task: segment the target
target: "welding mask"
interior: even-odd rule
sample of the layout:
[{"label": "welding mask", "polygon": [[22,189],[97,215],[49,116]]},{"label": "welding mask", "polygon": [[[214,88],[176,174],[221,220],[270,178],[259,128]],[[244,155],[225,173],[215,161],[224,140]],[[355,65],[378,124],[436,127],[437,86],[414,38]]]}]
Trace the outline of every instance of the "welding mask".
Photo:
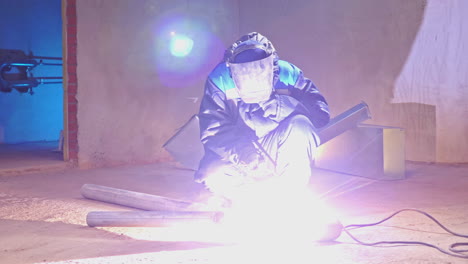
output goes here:
[{"label": "welding mask", "polygon": [[274,65],[274,55],[270,55],[262,59],[238,63],[232,62],[228,65],[230,69],[232,78],[237,87],[239,96],[247,104],[266,102],[270,98],[273,89]]},{"label": "welding mask", "polygon": [[225,62],[230,70],[231,76],[236,86],[236,91],[239,97],[246,103],[260,103],[269,99],[273,90],[274,79],[278,70],[277,66],[278,58],[276,51],[271,42],[264,36],[257,32],[252,32],[239,38],[231,47],[226,50],[225,57]]}]

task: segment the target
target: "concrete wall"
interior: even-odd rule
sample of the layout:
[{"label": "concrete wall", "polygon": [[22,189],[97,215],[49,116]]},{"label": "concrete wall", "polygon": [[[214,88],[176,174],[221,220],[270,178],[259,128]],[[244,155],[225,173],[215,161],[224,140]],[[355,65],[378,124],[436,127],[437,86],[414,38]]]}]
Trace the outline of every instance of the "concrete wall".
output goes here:
[{"label": "concrete wall", "polygon": [[[31,51],[35,56],[62,57],[62,36],[61,5],[60,0],[43,1],[39,0],[18,0],[16,1],[0,1],[0,49],[8,49],[21,50],[27,54]],[[60,131],[63,126],[63,112],[62,108],[63,96],[62,84],[48,84],[34,88],[35,95],[21,94],[15,90],[9,93],[0,93],[0,143],[12,143],[48,140],[58,140]],[[33,70],[34,76],[62,76],[62,67],[56,66],[40,66]]]},{"label": "concrete wall", "polygon": [[[186,1],[128,0],[81,0],[76,2],[78,40],[77,51],[78,105],[78,161],[80,167],[88,167],[129,163],[149,162],[168,159],[169,155],[161,147],[188,118],[198,112],[199,100],[203,92],[203,87],[206,76],[220,59],[226,46],[238,36],[238,8],[237,1],[221,0]],[[191,54],[184,58],[176,58],[169,53],[168,46],[171,31],[188,34],[194,41],[194,46]]]},{"label": "concrete wall", "polygon": [[[268,0],[246,1],[213,0],[193,1],[186,0],[168,1],[146,0],[77,0],[78,38],[77,60],[78,88],[77,96],[79,133],[78,138],[80,167],[86,167],[170,159],[161,146],[191,115],[197,112],[206,75],[220,59],[224,48],[244,32],[259,31],[269,37],[278,49],[281,58],[295,63],[316,83],[328,100],[334,116],[363,100],[369,104],[373,117],[369,123],[405,127],[407,143],[406,152],[407,159],[419,161],[468,162],[468,125],[464,118],[467,112],[467,63],[463,58],[467,56],[468,26],[462,15],[468,12],[466,0],[400,0],[386,1],[364,0],[292,1]],[[195,44],[192,54],[186,58],[174,58],[168,51],[170,31],[191,34]]]},{"label": "concrete wall", "polygon": [[327,98],[332,109],[332,114],[336,115],[362,100],[368,103],[373,117],[370,123],[405,127],[406,133],[406,155],[408,160],[448,162],[468,162],[468,122],[466,118],[468,111],[468,78],[468,64],[466,58],[468,54],[468,23],[463,14],[468,13],[468,2],[461,0],[400,0],[386,1],[364,0],[338,0],[318,1],[296,0],[289,1],[271,0],[248,1],[240,0],[240,32],[260,31],[270,38],[279,52],[280,57],[296,64],[315,82]]}]

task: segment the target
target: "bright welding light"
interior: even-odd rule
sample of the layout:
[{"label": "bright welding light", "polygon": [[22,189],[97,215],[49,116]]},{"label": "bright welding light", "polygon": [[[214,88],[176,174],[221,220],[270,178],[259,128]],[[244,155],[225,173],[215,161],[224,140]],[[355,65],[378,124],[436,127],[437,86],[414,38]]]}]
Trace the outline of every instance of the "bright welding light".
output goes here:
[{"label": "bright welding light", "polygon": [[206,186],[216,193],[221,194],[231,200],[231,208],[223,209],[224,215],[222,225],[226,231],[226,242],[252,243],[266,245],[270,243],[278,243],[278,236],[283,241],[291,241],[296,247],[298,243],[308,243],[325,240],[330,241],[335,240],[341,233],[341,224],[337,221],[333,212],[319,198],[314,196],[302,177],[296,177],[292,174],[306,173],[300,168],[285,170],[283,174],[264,177],[265,171],[259,170],[248,171],[242,170],[243,174],[239,175],[239,171],[227,165],[212,171],[205,181]]},{"label": "bright welding light", "polygon": [[179,35],[174,33],[176,32],[171,32],[172,37],[170,41],[170,51],[173,56],[180,57],[184,57],[188,55],[189,55],[193,48],[194,42],[192,39],[184,35]]},{"label": "bright welding light", "polygon": [[263,182],[249,186],[238,192],[236,197],[233,198],[233,207],[226,211],[223,224],[230,232],[231,238],[241,243],[260,243],[264,245],[283,243],[294,246],[300,244],[326,240],[329,241],[336,239],[341,233],[341,226],[330,208],[314,197],[308,189],[299,190],[295,188],[288,188],[283,181],[273,181],[267,183]]}]

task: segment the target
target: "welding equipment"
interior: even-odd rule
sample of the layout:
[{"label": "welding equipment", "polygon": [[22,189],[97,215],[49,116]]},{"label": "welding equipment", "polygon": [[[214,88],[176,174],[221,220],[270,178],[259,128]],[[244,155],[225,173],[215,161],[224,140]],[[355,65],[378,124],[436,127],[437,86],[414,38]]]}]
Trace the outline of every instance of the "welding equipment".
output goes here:
[{"label": "welding equipment", "polygon": [[52,76],[34,77],[33,72],[34,69],[39,66],[62,66],[62,63],[45,62],[50,60],[57,61],[61,61],[63,58],[53,57],[46,57],[27,55],[22,50],[12,50],[0,49],[0,92],[4,92],[7,93],[15,90],[21,93],[28,93],[33,94],[33,88],[43,84],[51,84],[62,83],[62,76]]}]

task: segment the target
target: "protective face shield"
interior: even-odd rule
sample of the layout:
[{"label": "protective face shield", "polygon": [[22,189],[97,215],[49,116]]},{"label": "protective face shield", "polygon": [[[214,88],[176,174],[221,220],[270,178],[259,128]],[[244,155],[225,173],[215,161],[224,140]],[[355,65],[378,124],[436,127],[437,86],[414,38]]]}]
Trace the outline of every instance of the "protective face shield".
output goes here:
[{"label": "protective face shield", "polygon": [[274,57],[272,54],[267,57],[259,60],[240,63],[229,62],[228,67],[230,68],[232,77],[237,87],[241,99],[246,103],[258,103],[266,101],[270,98],[273,88],[274,66]]}]

